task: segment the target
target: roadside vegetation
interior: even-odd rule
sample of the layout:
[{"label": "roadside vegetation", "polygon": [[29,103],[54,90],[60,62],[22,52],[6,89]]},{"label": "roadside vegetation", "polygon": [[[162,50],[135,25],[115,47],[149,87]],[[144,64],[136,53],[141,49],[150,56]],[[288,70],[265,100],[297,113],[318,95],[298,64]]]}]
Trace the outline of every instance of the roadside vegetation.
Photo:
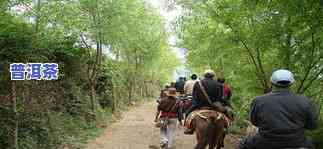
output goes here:
[{"label": "roadside vegetation", "polygon": [[[32,0],[1,0],[0,5],[0,124],[0,148],[20,149],[46,149],[67,147],[72,148],[79,148],[88,138],[99,134],[102,127],[109,125],[109,121],[114,120],[119,111],[125,111],[127,107],[143,101],[151,100],[156,94],[162,85],[169,81],[173,71],[179,65],[179,61],[167,42],[168,36],[164,28],[164,21],[154,9],[142,0]],[[9,63],[29,63],[31,62],[44,63],[50,62],[59,64],[59,79],[55,81],[10,81]]]},{"label": "roadside vegetation", "polygon": [[[318,0],[303,1],[301,0],[269,1],[247,0],[175,0],[173,4],[180,5],[183,9],[183,15],[174,23],[176,28],[179,39],[179,46],[188,49],[188,67],[194,72],[200,73],[207,68],[211,68],[215,70],[219,76],[225,76],[228,83],[232,86],[234,96],[232,100],[234,107],[236,117],[236,121],[234,130],[240,131],[248,117],[248,112],[252,98],[268,91],[271,85],[269,79],[273,71],[281,68],[290,69],[295,75],[297,81],[293,86],[293,90],[299,94],[304,94],[311,97],[311,101],[316,107],[319,114],[319,120],[322,125],[323,115],[322,109],[323,101],[322,95],[323,87],[323,10],[322,1]],[[320,124],[316,131],[309,133],[309,136],[313,137],[318,148],[323,148],[323,128]]]}]

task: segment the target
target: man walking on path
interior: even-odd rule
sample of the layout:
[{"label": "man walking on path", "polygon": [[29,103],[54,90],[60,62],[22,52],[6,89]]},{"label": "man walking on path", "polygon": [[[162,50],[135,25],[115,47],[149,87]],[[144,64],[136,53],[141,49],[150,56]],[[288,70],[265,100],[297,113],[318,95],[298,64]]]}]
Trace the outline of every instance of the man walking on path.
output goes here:
[{"label": "man walking on path", "polygon": [[179,108],[178,101],[176,95],[176,89],[174,88],[169,88],[167,92],[167,97],[161,99],[161,100],[158,106],[158,110],[162,111],[161,112],[160,119],[160,123],[161,143],[161,147],[163,148],[170,149],[173,147],[176,133],[177,121],[181,121],[178,116]]},{"label": "man walking on path", "polygon": [[[156,101],[158,104],[160,103],[161,99],[167,97],[168,88],[169,90],[170,86],[169,85],[165,85],[165,88],[162,89],[160,93],[160,95]],[[154,123],[155,121],[157,123],[159,118],[160,112],[161,112],[158,108],[157,106],[157,111],[156,111]]]},{"label": "man walking on path", "polygon": [[306,129],[312,130],[316,128],[316,114],[307,97],[297,95],[288,89],[293,84],[294,80],[293,74],[287,70],[278,70],[273,73],[271,79],[273,86],[273,92],[255,98],[252,103],[250,112],[250,120],[252,124],[259,128],[259,131],[253,136],[246,138],[238,147],[238,149],[270,149],[293,148],[298,148],[302,147],[309,148],[313,148],[312,144],[307,140],[304,133]]}]

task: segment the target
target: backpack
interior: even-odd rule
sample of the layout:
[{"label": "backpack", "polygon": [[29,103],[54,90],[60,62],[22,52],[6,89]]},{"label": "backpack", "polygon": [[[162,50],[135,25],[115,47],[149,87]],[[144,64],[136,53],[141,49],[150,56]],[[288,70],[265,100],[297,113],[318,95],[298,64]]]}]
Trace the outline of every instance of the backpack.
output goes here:
[{"label": "backpack", "polygon": [[159,106],[158,104],[158,109],[165,112],[172,112],[174,111],[176,107],[175,108],[177,101],[178,100],[174,97],[168,96],[165,97],[160,100]]}]

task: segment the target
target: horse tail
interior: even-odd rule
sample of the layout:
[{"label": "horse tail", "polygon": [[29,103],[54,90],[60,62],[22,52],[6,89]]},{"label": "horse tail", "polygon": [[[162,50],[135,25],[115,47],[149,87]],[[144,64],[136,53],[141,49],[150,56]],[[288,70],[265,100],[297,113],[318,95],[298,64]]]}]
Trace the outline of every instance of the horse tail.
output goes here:
[{"label": "horse tail", "polygon": [[208,122],[208,124],[204,132],[203,139],[203,144],[207,144],[211,142],[213,140],[210,138],[214,138],[214,134],[216,133],[214,133],[216,128],[216,124],[214,123],[215,119],[214,117],[210,117],[207,122]]},{"label": "horse tail", "polygon": [[214,146],[214,147],[218,144],[219,140],[222,136],[222,134],[224,127],[222,123],[221,124],[221,119],[222,119],[219,114],[218,117],[214,117],[212,116],[208,118],[208,124],[204,132],[203,139],[203,144],[207,145],[208,144],[210,146]]}]

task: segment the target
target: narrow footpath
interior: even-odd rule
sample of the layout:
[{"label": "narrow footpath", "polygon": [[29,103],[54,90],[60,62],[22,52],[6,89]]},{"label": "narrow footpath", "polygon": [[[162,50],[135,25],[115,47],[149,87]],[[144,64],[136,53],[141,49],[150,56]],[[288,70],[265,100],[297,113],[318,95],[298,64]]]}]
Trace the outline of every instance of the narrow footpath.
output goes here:
[{"label": "narrow footpath", "polygon": [[[154,127],[153,122],[156,104],[152,103],[147,103],[140,106],[133,108],[129,111],[124,113],[121,120],[115,123],[108,127],[102,135],[90,141],[86,148],[89,149],[159,149],[159,129]],[[195,144],[195,135],[188,136],[183,134],[183,128],[179,127],[178,128],[176,140],[176,149],[193,149]],[[225,149],[234,149],[234,144],[229,140],[232,140],[230,136],[226,140],[226,145]]]}]

